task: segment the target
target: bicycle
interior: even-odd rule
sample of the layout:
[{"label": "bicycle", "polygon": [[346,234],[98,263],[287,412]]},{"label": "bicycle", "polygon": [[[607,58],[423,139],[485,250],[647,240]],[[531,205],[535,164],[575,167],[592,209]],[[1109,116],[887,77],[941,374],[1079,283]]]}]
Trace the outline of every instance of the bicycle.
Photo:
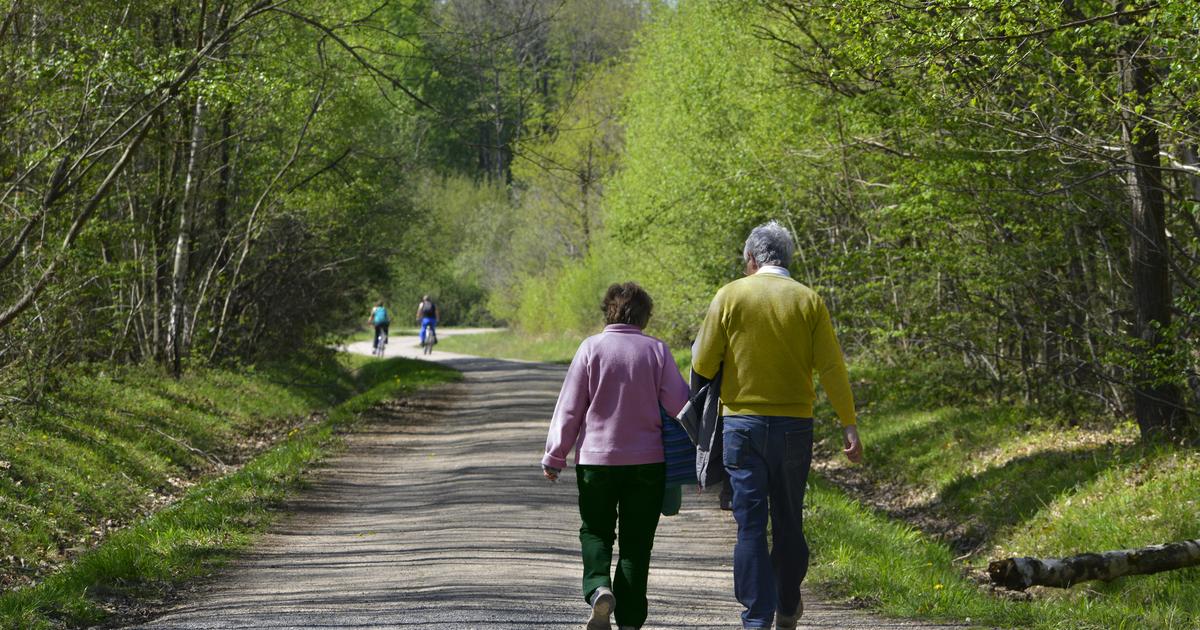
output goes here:
[{"label": "bicycle", "polygon": [[375,339],[375,343],[372,354],[378,357],[383,357],[385,352],[388,336],[386,332],[380,332]]},{"label": "bicycle", "polygon": [[432,353],[433,349],[433,345],[437,343],[436,333],[432,326],[427,331],[427,333],[424,341],[422,344],[423,354],[428,355]]}]

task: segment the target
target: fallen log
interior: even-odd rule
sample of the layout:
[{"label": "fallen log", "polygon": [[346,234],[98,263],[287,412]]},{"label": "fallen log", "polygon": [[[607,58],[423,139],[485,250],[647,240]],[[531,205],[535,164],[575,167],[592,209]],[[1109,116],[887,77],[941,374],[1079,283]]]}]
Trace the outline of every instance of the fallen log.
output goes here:
[{"label": "fallen log", "polygon": [[1118,577],[1129,575],[1149,574],[1200,565],[1200,539],[1196,539],[1135,549],[1083,554],[1060,559],[1040,559],[1028,557],[1002,559],[990,562],[987,570],[992,583],[1013,590],[1022,591],[1031,586],[1036,585],[1065,588],[1082,581],[1099,580],[1109,581]]}]

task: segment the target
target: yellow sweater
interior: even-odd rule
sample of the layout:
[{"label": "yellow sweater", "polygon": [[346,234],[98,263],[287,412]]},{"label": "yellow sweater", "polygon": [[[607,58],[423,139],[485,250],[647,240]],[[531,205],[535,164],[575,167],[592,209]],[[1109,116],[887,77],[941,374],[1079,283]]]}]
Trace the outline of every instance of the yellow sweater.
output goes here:
[{"label": "yellow sweater", "polygon": [[811,417],[815,393],[812,375],[816,371],[823,387],[843,426],[856,424],[855,408],[843,356],[823,300],[811,289],[788,277],[772,274],[760,273],[731,282],[719,290],[714,298],[698,335],[692,366],[699,375],[710,378],[722,369],[721,397],[725,414]]}]

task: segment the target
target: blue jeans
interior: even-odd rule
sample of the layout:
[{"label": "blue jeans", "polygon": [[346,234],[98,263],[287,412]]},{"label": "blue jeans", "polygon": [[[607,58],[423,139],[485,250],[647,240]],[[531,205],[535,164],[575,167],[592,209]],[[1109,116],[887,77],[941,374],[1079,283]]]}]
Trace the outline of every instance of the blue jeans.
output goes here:
[{"label": "blue jeans", "polygon": [[431,331],[436,338],[436,320],[431,317],[425,317],[421,319],[421,326],[419,335],[421,344],[425,344],[426,334],[427,330]]},{"label": "blue jeans", "polygon": [[[800,585],[807,573],[809,550],[803,531],[803,505],[806,483],[812,457],[813,423],[811,419],[774,416],[731,415],[724,418],[723,449],[724,464],[733,488],[732,508],[739,529],[734,554],[735,596],[746,609],[742,615],[744,628],[771,628],[777,610],[787,614],[794,613],[800,603]],[[768,516],[771,522],[772,544],[768,553],[767,535]]]}]

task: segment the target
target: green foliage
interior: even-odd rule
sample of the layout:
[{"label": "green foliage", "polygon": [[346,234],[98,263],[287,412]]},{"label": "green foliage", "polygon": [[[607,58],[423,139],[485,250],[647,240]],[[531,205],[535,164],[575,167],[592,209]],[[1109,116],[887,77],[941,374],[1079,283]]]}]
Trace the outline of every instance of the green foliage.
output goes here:
[{"label": "green foliage", "polygon": [[[6,9],[0,53],[6,68],[0,77],[7,142],[0,155],[5,210],[0,220],[0,314],[12,310],[13,318],[0,324],[0,366],[10,375],[24,370],[27,397],[36,395],[47,366],[79,361],[168,361],[178,348],[184,360],[241,359],[287,355],[358,315],[369,287],[387,281],[389,244],[405,237],[413,183],[401,167],[417,146],[416,120],[408,103],[379,90],[381,76],[416,82],[415,46],[392,35],[413,31],[421,8],[405,1],[381,9],[368,3],[304,0],[279,11],[244,13],[245,4],[143,2],[134,7],[87,1],[60,8],[57,3],[21,2]],[[172,308],[179,312],[181,333],[168,340]],[[359,51],[356,58],[334,41],[322,26]],[[191,66],[198,45],[210,49]],[[113,184],[101,186],[111,170]]]},{"label": "green foliage", "polygon": [[644,283],[656,301],[656,322],[674,342],[689,340],[715,287],[733,278],[740,259],[740,241],[748,227],[773,214],[781,200],[770,170],[782,157],[783,142],[803,131],[796,125],[805,113],[788,106],[793,97],[772,90],[778,79],[776,57],[749,29],[755,13],[713,3],[684,3],[677,12],[662,12],[645,33],[634,57],[626,123],[627,148],[623,168],[612,183],[605,217],[616,260],[621,260],[627,275]]},{"label": "green foliage", "polygon": [[540,275],[525,275],[512,292],[513,302],[508,320],[516,323],[522,331],[535,334],[578,333],[595,330],[604,324],[600,305],[604,292],[611,283],[622,281],[612,270],[613,265],[605,260],[603,254],[594,252],[582,261],[573,264],[564,262],[566,266],[554,272],[546,272]]},{"label": "green foliage", "polygon": [[[1197,229],[1187,200],[1195,194],[1195,175],[1163,175],[1163,205],[1128,184],[1154,177],[1161,159],[1185,170],[1194,168],[1197,130],[1188,95],[1169,87],[1176,81],[1192,86],[1200,74],[1179,64],[1195,55],[1194,22],[1179,22],[1179,3],[1030,2],[906,5],[874,0],[816,5],[800,13],[796,3],[782,0],[768,3],[776,19],[767,23],[771,39],[787,46],[791,74],[848,102],[870,105],[877,116],[875,145],[892,156],[884,164],[911,186],[880,200],[913,213],[917,231],[894,245],[868,213],[868,231],[884,238],[871,245],[889,247],[888,260],[910,275],[892,291],[908,308],[886,314],[914,340],[943,355],[959,352],[1003,389],[1021,391],[1023,398],[1074,406],[1085,396],[1123,414],[1129,402],[1110,391],[1112,382],[1132,385],[1134,390],[1171,383],[1181,389],[1185,376],[1195,372],[1194,357],[1182,351],[1194,334],[1195,317],[1182,310],[1186,323],[1172,326],[1168,303],[1195,286],[1194,254],[1187,247]],[[1171,248],[1161,259],[1123,253]],[[1181,405],[1164,390],[1156,393],[1163,405]],[[1143,226],[1138,217],[1165,215]],[[1141,395],[1139,413],[1147,412],[1147,397]],[[1140,150],[1154,157],[1132,157]]]},{"label": "green foliage", "polygon": [[428,174],[419,182],[415,195],[416,213],[408,225],[406,236],[389,244],[393,280],[386,292],[394,322],[404,323],[415,320],[416,307],[423,295],[429,294],[437,303],[443,323],[489,325],[496,322],[492,312],[487,309],[489,290],[499,277],[506,277],[511,261],[505,255],[505,248],[515,229],[507,195],[502,187],[478,182],[459,176],[439,177]]},{"label": "green foliage", "polygon": [[642,0],[504,0],[482,3],[472,0],[451,0],[432,4],[429,17],[443,28],[424,37],[424,51],[430,62],[430,74],[423,90],[438,112],[425,112],[432,131],[429,141],[432,165],[438,170],[481,175],[499,184],[510,184],[521,159],[541,159],[524,145],[536,145],[570,127],[562,116],[596,68],[623,54],[641,21],[647,3]]},{"label": "green foliage", "polygon": [[606,185],[618,167],[624,138],[618,119],[628,77],[623,58],[648,10],[639,0],[536,1],[480,3],[454,1],[438,4],[430,13],[447,28],[424,40],[433,71],[425,90],[438,112],[426,112],[432,130],[427,164],[431,172],[418,196],[424,218],[423,231],[451,235],[430,248],[460,277],[419,269],[401,255],[398,270],[406,291],[419,281],[443,291],[452,285],[477,287],[484,295],[463,300],[472,310],[457,314],[461,323],[507,322],[529,330],[584,330],[592,325],[597,291],[618,278],[607,275],[613,267],[607,258],[595,256],[605,231],[602,216]]},{"label": "green foliage", "polygon": [[[897,9],[893,3],[865,0],[851,3],[684,3],[657,11],[633,51],[621,120],[625,138],[619,169],[605,180],[602,226],[586,262],[571,260],[522,280],[533,308],[513,321],[543,331],[572,321],[550,318],[556,300],[577,301],[556,285],[573,268],[594,268],[593,278],[640,280],[657,300],[656,326],[673,343],[688,343],[714,290],[741,274],[741,240],[753,225],[774,218],[785,222],[798,239],[793,275],[818,290],[830,305],[846,349],[888,362],[933,356],[941,366],[957,362],[970,391],[1055,406],[1069,414],[1129,413],[1129,393],[1113,384],[1151,383],[1194,386],[1196,353],[1187,352],[1197,319],[1182,305],[1183,322],[1149,326],[1140,341],[1129,337],[1139,308],[1130,290],[1128,188],[1119,176],[1129,165],[1112,147],[1121,147],[1122,97],[1113,75],[1115,47],[1152,23],[1157,64],[1186,57],[1193,47],[1172,3],[1133,10],[1129,25],[1089,18],[1109,10],[1107,3],[988,3],[955,9],[940,3]],[[1138,114],[1186,154],[1196,129],[1174,117],[1187,108],[1185,95],[1160,86]],[[1178,306],[1196,283],[1189,251],[1170,261]],[[1168,214],[1172,242],[1185,249],[1196,231],[1192,208]],[[1195,175],[1167,181],[1176,200],[1188,197],[1194,187]],[[1083,19],[1078,29],[1061,25]]]}]

